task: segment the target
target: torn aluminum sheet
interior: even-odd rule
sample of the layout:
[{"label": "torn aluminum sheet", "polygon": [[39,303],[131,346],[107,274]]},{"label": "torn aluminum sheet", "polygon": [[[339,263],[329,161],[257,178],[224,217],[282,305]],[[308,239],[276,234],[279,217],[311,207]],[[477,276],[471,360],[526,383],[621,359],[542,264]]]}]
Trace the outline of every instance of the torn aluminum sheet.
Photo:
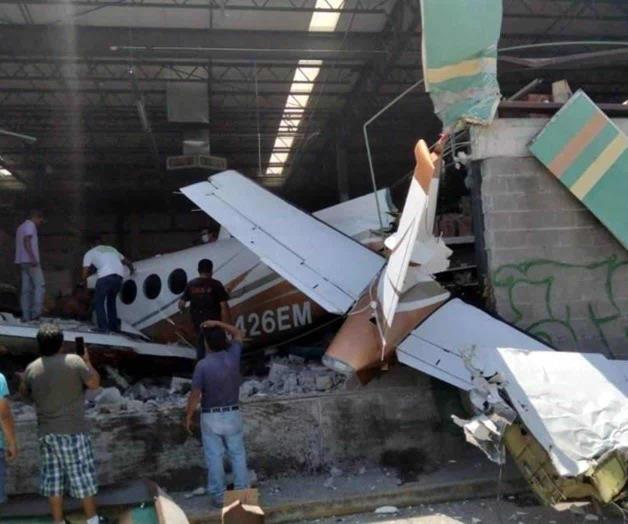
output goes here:
[{"label": "torn aluminum sheet", "polygon": [[526,427],[548,453],[560,476],[576,476],[585,473],[596,466],[597,461],[610,452],[620,450],[628,450],[628,380],[626,376],[627,362],[607,360],[603,355],[567,352],[537,351],[523,349],[499,348],[497,352],[490,348],[478,348],[476,361],[485,361],[493,373],[495,369],[503,379],[502,387]]},{"label": "torn aluminum sheet", "polygon": [[494,375],[490,380],[486,379],[467,362],[468,369],[473,375],[473,388],[470,393],[470,399],[476,416],[469,420],[452,415],[453,422],[464,429],[466,441],[479,448],[486,454],[489,459],[498,464],[504,464],[506,459],[506,452],[503,440],[506,429],[516,420],[517,414],[500,395],[498,388],[498,384],[501,379],[500,375]]},{"label": "torn aluminum sheet", "polygon": [[182,192],[208,214],[227,227],[231,233],[271,268],[286,278],[299,289],[331,313],[345,314],[384,265],[385,259],[329,226],[292,206],[235,171],[227,171],[212,176],[208,182],[202,182],[181,188]]},{"label": "torn aluminum sheet", "polygon": [[583,91],[579,90],[550,121],[531,143],[529,149],[569,191],[589,209],[628,250],[628,216],[625,197],[628,192],[628,138],[594,103]]},{"label": "torn aluminum sheet", "polygon": [[451,131],[460,121],[473,124],[489,125],[493,119],[501,96],[497,79],[497,47],[501,31],[502,15],[502,0],[484,0],[480,2],[473,0],[422,0],[422,59],[426,90],[430,93],[436,113],[442,121],[446,131]]}]

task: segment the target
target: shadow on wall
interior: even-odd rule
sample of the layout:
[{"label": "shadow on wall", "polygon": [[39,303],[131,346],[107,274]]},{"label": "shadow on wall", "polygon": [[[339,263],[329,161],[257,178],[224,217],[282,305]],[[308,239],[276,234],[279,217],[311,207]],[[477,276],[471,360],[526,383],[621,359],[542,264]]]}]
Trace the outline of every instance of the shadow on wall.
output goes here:
[{"label": "shadow on wall", "polygon": [[605,259],[587,264],[576,264],[544,259],[531,259],[519,263],[500,266],[493,274],[492,282],[499,312],[520,328],[558,348],[586,350],[586,344],[593,339],[601,341],[601,349],[611,352],[618,342],[625,345],[628,340],[628,259],[621,259],[614,255]]}]

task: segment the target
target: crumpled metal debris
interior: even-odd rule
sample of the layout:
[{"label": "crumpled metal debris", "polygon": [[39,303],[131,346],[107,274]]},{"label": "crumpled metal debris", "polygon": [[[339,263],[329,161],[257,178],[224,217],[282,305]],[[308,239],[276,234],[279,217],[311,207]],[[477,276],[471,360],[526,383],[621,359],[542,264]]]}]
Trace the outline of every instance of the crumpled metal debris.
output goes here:
[{"label": "crumpled metal debris", "polygon": [[475,415],[472,419],[465,419],[452,415],[453,422],[464,429],[466,441],[482,450],[490,460],[498,464],[504,464],[506,459],[506,451],[503,442],[503,438],[507,428],[517,419],[517,414],[500,394],[499,389],[504,380],[499,374],[495,374],[487,380],[480,370],[474,366],[473,361],[476,355],[476,348],[472,347],[462,352],[464,364],[471,371],[474,388],[468,393]]}]

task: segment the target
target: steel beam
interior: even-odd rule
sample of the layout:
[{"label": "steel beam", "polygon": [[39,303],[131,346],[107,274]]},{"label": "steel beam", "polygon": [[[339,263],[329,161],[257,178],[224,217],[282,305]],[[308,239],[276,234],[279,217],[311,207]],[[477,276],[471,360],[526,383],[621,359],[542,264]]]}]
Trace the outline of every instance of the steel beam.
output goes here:
[{"label": "steel beam", "polygon": [[[350,3],[345,7],[337,7],[338,4],[327,3],[315,9],[314,3],[309,0],[251,0],[234,2],[230,0],[170,0],[157,2],[149,0],[126,0],[123,4],[119,0],[72,0],[72,6],[99,9],[113,8],[160,9],[191,10],[195,9],[202,10],[273,12],[306,13],[320,12],[327,13],[345,13],[365,15],[381,15],[386,13],[387,0],[359,0]],[[11,5],[59,6],[63,7],[67,6],[67,0],[0,0],[0,4]]]},{"label": "steel beam", "polygon": [[70,31],[66,26],[18,25],[2,25],[0,55],[23,57],[84,59],[95,58],[116,58],[129,61],[156,58],[190,58],[269,59],[291,59],[346,60],[365,59],[385,52],[378,47],[377,34],[361,33],[350,33],[345,37],[338,33],[320,33],[296,31],[250,31],[147,28],[76,26]]}]

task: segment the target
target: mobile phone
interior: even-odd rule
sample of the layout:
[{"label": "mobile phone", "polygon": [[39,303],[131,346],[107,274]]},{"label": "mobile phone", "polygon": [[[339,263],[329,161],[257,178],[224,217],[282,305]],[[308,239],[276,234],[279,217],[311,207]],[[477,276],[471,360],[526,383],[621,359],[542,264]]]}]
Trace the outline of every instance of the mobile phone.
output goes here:
[{"label": "mobile phone", "polygon": [[75,340],[75,350],[76,354],[82,357],[85,353],[85,350],[84,337],[76,337]]}]

